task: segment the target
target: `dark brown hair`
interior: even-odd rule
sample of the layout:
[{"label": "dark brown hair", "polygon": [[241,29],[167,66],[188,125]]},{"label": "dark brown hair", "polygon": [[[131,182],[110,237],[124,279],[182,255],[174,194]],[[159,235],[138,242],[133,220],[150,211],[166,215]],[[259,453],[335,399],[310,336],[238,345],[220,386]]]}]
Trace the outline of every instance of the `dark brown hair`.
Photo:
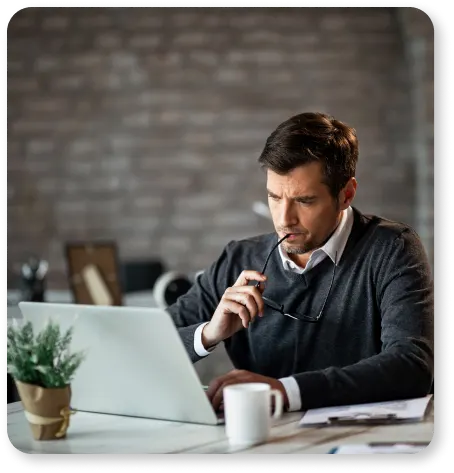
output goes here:
[{"label": "dark brown hair", "polygon": [[355,129],[350,127],[326,114],[320,113],[304,113],[294,116],[279,125],[266,141],[266,145],[258,160],[262,167],[281,175],[286,174],[297,167],[317,161],[323,165],[324,182],[328,187],[333,197],[337,198],[340,191],[346,184],[350,178],[355,176],[356,166],[358,158],[358,142]]}]

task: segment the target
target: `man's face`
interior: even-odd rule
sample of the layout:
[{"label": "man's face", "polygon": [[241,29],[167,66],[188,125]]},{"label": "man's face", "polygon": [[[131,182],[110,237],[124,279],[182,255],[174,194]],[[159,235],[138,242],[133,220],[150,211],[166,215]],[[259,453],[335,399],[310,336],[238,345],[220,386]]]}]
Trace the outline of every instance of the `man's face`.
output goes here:
[{"label": "man's face", "polygon": [[280,239],[286,234],[293,234],[282,243],[283,249],[290,254],[303,254],[314,250],[323,245],[336,226],[342,209],[330,193],[327,185],[322,182],[323,177],[321,164],[316,161],[306,165],[298,167],[285,175],[279,175],[270,170],[267,171],[267,180],[268,202],[274,225]]}]

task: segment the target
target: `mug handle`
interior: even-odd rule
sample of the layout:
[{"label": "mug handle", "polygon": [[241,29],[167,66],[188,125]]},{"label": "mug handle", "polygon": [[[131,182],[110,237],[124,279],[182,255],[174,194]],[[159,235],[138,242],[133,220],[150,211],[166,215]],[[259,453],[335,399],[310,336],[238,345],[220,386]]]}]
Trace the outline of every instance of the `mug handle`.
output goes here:
[{"label": "mug handle", "polygon": [[275,389],[270,390],[270,400],[273,396],[275,401],[274,406],[274,411],[272,417],[272,419],[277,419],[281,417],[283,409],[283,398],[282,394],[279,390]]}]

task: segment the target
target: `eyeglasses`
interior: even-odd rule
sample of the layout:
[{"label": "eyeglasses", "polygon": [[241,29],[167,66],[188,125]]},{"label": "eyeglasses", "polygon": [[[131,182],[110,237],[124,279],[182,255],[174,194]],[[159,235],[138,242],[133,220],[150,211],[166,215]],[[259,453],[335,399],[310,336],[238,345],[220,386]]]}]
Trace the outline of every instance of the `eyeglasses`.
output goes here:
[{"label": "eyeglasses", "polygon": [[[318,322],[321,318],[326,304],[329,297],[335,276],[336,269],[337,263],[337,253],[336,251],[334,266],[331,280],[328,292],[325,298],[322,306],[320,310],[316,316],[312,316],[307,314],[302,314],[294,313],[290,314],[285,311],[284,305],[279,304],[268,298],[263,296],[262,297],[265,305],[283,315],[299,321],[304,321],[314,323]],[[287,234],[276,243],[270,252],[265,262],[264,266],[262,270],[262,274],[264,274],[269,260],[274,250],[278,247],[281,242],[291,235]],[[259,288],[260,283],[258,282],[255,287]]]}]

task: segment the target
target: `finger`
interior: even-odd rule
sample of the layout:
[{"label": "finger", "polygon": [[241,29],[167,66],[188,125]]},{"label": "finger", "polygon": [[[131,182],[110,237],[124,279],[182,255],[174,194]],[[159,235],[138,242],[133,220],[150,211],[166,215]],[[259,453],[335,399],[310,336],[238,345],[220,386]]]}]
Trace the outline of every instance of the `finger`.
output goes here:
[{"label": "finger", "polygon": [[249,270],[244,270],[240,275],[234,285],[235,286],[245,286],[247,285],[249,281],[264,281],[267,279],[266,276],[261,273],[257,271]]},{"label": "finger", "polygon": [[244,328],[248,328],[249,324],[252,320],[252,319],[249,312],[247,308],[242,305],[238,314],[242,321],[242,324]]},{"label": "finger", "polygon": [[231,384],[234,384],[234,381],[230,380],[225,380],[219,387],[216,392],[215,392],[211,402],[213,407],[215,411],[218,411],[220,406],[223,401],[223,389],[227,386]]},{"label": "finger", "polygon": [[251,318],[248,310],[245,306],[238,302],[231,300],[224,296],[222,302],[222,306],[224,310],[226,309],[233,314],[238,316],[241,318],[243,327],[246,328],[251,320]]},{"label": "finger", "polygon": [[245,289],[248,287],[244,286],[245,287],[240,287],[236,288],[232,291],[226,293],[226,299],[231,300],[238,302],[244,306],[248,309],[251,321],[255,318],[259,311],[259,307],[254,295],[249,291],[239,291],[239,289]]},{"label": "finger", "polygon": [[210,399],[211,400],[214,394],[218,389],[224,382],[225,381],[229,379],[238,378],[239,375],[243,373],[243,371],[241,370],[233,369],[225,374],[214,379],[210,382],[206,392],[207,395]]},{"label": "finger", "polygon": [[215,410],[219,410],[220,407],[223,402],[223,391],[225,387],[243,382],[247,382],[249,372],[245,372],[241,370],[232,370],[221,378],[219,380],[218,386],[212,397],[212,405]]},{"label": "finger", "polygon": [[210,383],[206,392],[206,394],[211,402],[212,400],[214,395],[222,384],[224,382],[225,376],[222,376],[215,379]]},{"label": "finger", "polygon": [[207,395],[209,400],[212,401],[214,396],[218,391],[221,386],[227,381],[236,377],[237,375],[238,370],[232,370],[227,373],[212,380],[208,387],[206,391],[206,395]]},{"label": "finger", "polygon": [[241,287],[236,287],[231,291],[239,292],[243,292],[249,294],[253,297],[256,304],[257,305],[258,313],[263,315],[265,307],[263,299],[260,290],[254,286],[239,286]]}]

